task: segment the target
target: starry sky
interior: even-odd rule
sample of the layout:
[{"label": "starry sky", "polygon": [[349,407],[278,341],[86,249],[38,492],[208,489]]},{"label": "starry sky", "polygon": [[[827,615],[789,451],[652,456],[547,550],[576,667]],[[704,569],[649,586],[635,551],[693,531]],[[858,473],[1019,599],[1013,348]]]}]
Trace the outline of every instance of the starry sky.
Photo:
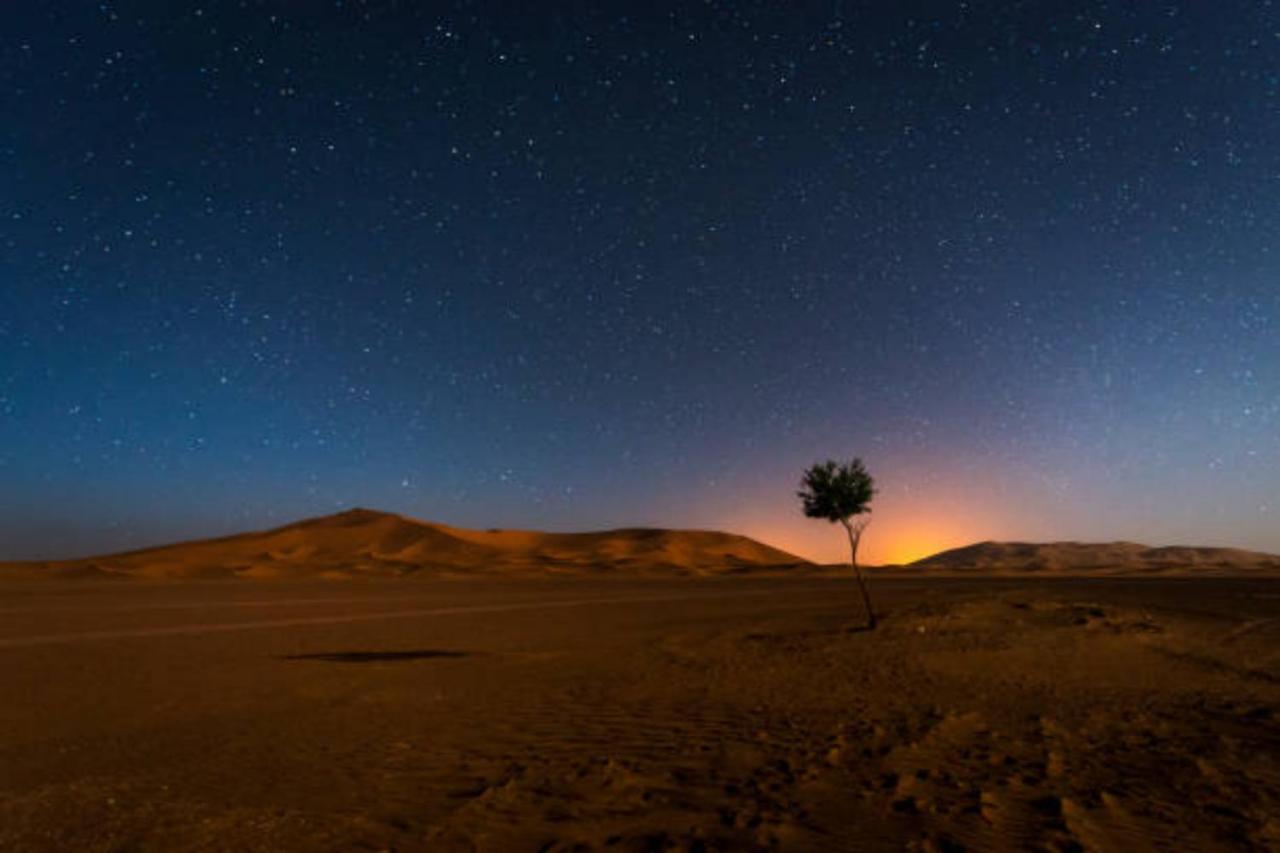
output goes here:
[{"label": "starry sky", "polygon": [[644,525],[729,528],[821,560],[844,556],[840,531],[803,517],[794,494],[802,468],[820,458],[862,456],[881,486],[862,553],[872,561],[903,560],[984,538],[1119,540],[1280,548],[1280,5],[1270,2],[774,3],[162,2],[15,4],[0,34],[0,558],[70,556],[268,526],[361,505],[464,526],[571,530]]}]

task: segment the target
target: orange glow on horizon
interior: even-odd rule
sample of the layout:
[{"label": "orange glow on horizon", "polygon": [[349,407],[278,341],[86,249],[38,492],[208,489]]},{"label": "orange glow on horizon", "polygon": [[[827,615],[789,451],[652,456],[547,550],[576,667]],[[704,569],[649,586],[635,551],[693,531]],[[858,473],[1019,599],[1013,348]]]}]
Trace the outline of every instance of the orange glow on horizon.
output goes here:
[{"label": "orange glow on horizon", "polygon": [[[876,556],[871,562],[883,564],[906,564],[964,544],[969,544],[970,540],[966,540],[925,528],[917,531],[911,531],[902,536],[891,539],[874,551]],[[872,552],[868,544],[869,559]]]},{"label": "orange glow on horizon", "polygon": [[[975,498],[967,470],[957,477],[967,485],[962,489],[950,489],[945,466],[931,465],[928,478],[900,470],[892,480],[912,483],[914,487],[885,488],[877,497],[874,512],[860,542],[859,562],[869,565],[907,564],[940,552],[988,539],[1016,538],[1030,535],[1034,527],[1008,499]],[[755,494],[736,494],[715,506],[702,501],[685,513],[701,526],[739,533],[821,565],[849,562],[849,544],[841,525],[805,517],[786,489],[779,484]],[[922,480],[928,488],[916,483]]]},{"label": "orange glow on horizon", "polygon": [[[866,529],[859,550],[859,562],[871,565],[906,564],[952,548],[961,547],[991,536],[993,526],[972,521],[928,516],[895,517],[887,515],[878,518]],[[820,563],[846,563],[849,559],[848,541],[839,525],[804,519],[754,519],[728,528],[798,556]]]}]

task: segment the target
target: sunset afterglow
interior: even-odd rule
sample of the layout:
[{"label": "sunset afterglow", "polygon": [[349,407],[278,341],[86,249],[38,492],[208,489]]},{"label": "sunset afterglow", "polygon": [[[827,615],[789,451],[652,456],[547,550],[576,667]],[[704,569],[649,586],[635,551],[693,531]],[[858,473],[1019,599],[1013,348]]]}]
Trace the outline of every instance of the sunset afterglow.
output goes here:
[{"label": "sunset afterglow", "polygon": [[[970,529],[944,520],[932,520],[925,518],[909,518],[899,521],[884,517],[874,519],[864,534],[859,553],[860,561],[870,565],[905,564],[947,549],[964,545],[988,536],[991,527],[976,526]],[[754,537],[811,560],[826,563],[843,563],[849,560],[849,549],[843,530],[837,526],[826,524],[787,524],[749,524],[741,530]]]},{"label": "sunset afterglow", "polygon": [[875,563],[906,564],[952,547],[966,544],[964,539],[952,537],[946,538],[926,532],[921,534],[913,532],[899,539],[891,540],[880,548],[872,548],[868,542],[868,558],[875,554]]}]

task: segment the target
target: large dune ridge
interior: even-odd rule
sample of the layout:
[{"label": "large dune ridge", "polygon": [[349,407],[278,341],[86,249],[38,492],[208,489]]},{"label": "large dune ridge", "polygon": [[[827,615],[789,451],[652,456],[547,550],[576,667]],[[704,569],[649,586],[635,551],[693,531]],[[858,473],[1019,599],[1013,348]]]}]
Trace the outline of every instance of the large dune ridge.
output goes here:
[{"label": "large dune ridge", "polygon": [[[848,565],[822,566],[742,535],[716,531],[652,528],[624,528],[582,533],[560,533],[510,529],[470,530],[369,509],[359,508],[263,530],[105,555],[63,560],[0,562],[0,578],[193,579],[252,579],[262,580],[477,576],[534,576],[591,574],[703,576],[781,571],[807,574],[843,574]],[[1280,555],[1223,547],[1173,546],[1156,547],[1132,542],[1085,543],[1064,541],[1043,543],[985,541],[935,554],[903,566],[884,566],[875,572],[880,576],[908,575],[1175,576],[1280,575]]]},{"label": "large dune ridge", "polygon": [[1103,575],[1222,575],[1242,573],[1253,574],[1280,574],[1280,555],[1223,547],[1173,546],[1156,547],[1125,541],[1103,543],[1061,542],[1038,543],[985,541],[971,545],[942,552],[911,563],[905,568],[932,573],[1026,574]]},{"label": "large dune ridge", "polygon": [[261,579],[435,576],[490,574],[564,574],[606,572],[700,575],[808,566],[806,560],[741,535],[714,531],[631,528],[585,533],[552,533],[522,530],[468,530],[367,509],[355,509],[263,531],[180,543],[110,555],[69,560],[16,562],[0,565],[8,576],[180,579],[185,578],[232,578]]}]

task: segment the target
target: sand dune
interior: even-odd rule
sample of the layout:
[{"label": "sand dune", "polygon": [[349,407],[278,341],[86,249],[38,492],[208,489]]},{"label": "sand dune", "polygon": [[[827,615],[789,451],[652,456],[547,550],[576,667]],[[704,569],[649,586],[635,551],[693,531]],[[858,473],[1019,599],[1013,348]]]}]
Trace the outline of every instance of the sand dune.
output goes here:
[{"label": "sand dune", "polygon": [[0,571],[11,577],[23,576],[277,579],[302,578],[397,577],[416,574],[575,573],[602,571],[698,575],[803,565],[802,559],[743,536],[711,531],[651,529],[622,529],[588,533],[551,533],[515,530],[466,530],[362,508],[262,531],[77,560],[0,564]]},{"label": "sand dune", "polygon": [[1018,573],[1102,574],[1117,575],[1152,574],[1165,575],[1190,574],[1280,573],[1280,556],[1231,548],[1178,546],[1156,547],[1130,542],[1093,543],[1063,542],[1040,543],[1002,542],[987,541],[964,547],[945,551],[912,563],[908,568],[936,572],[962,571],[987,574]]},{"label": "sand dune", "polygon": [[[842,573],[842,565],[822,567],[747,537],[718,531],[628,528],[586,533],[553,533],[524,530],[470,530],[367,509],[354,510],[301,521],[273,529],[73,560],[0,563],[0,578],[171,579],[342,579],[364,577],[585,574],[596,573],[701,576],[767,570]],[[1178,546],[1155,547],[1131,542],[1091,543],[1065,542],[1036,543],[988,541],[945,551],[904,566],[884,567],[883,574],[1082,575],[1280,575],[1280,556],[1231,548]]]}]

